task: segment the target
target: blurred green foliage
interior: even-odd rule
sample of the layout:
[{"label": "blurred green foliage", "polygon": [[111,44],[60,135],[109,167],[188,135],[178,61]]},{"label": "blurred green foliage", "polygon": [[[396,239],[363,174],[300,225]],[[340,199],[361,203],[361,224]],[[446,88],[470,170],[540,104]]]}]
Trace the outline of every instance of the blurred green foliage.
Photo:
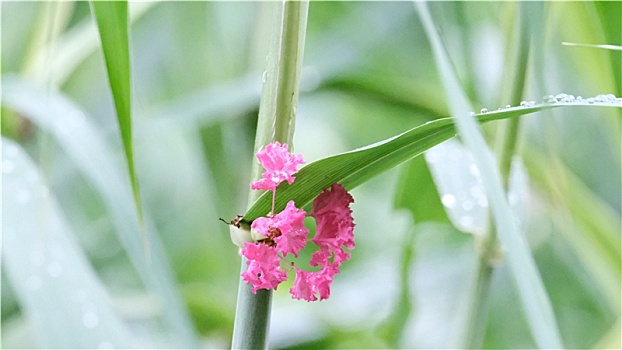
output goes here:
[{"label": "blurred green foliage", "polygon": [[[239,256],[220,217],[230,220],[246,208],[252,149],[271,15],[261,2],[134,2],[130,4],[134,132],[134,150],[145,214],[152,222],[150,231],[162,245],[161,263],[173,270],[172,284],[186,308],[201,347],[228,348],[231,337],[239,271]],[[426,164],[421,156],[353,190],[357,245],[351,260],[336,279],[330,300],[312,304],[291,300],[285,284],[274,295],[270,343],[272,348],[455,348],[477,256],[473,237],[450,226]],[[615,348],[620,346],[620,250],[621,194],[620,110],[603,108],[563,108],[524,117],[519,151],[530,179],[522,224],[552,303],[564,344],[567,348]],[[430,48],[411,2],[311,2],[294,146],[309,161],[374,143],[449,113]],[[136,338],[139,347],[178,347],[183,343],[165,320],[165,310],[175,308],[175,302],[157,297],[125,246],[106,198],[131,196],[130,186],[104,196],[74,157],[61,138],[75,138],[71,133],[56,133],[2,98],[2,137],[16,142],[30,156],[68,224],[67,234],[73,236],[112,301],[112,308]],[[86,2],[1,2],[2,80],[19,79],[59,94],[81,110],[102,139],[115,171],[123,171],[123,150],[94,23]],[[539,101],[544,94],[568,93],[585,98],[599,94],[621,95],[621,51],[562,46],[561,42],[620,45],[620,2],[546,2],[532,24],[544,26],[532,39],[524,99]],[[506,105],[510,48],[516,16],[516,2],[444,2],[429,4],[439,30],[473,107],[495,109]],[[505,264],[494,270],[484,348],[528,348],[535,347]],[[2,266],[2,346],[9,348],[50,347],[39,336],[24,303],[30,296],[20,293]],[[3,184],[3,207],[18,205]],[[500,123],[485,127],[492,141]],[[62,322],[72,315],[58,314],[47,322]],[[71,329],[64,335],[70,339],[80,329]],[[58,69],[69,69],[64,79]]]}]

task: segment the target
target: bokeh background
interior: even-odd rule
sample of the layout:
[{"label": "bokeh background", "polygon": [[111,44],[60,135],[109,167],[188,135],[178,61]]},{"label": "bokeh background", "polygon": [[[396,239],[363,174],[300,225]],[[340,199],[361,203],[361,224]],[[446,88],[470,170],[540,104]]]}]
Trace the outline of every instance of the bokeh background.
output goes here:
[{"label": "bokeh background", "polygon": [[[6,348],[97,347],[184,348],[188,347],[229,348],[241,262],[221,217],[229,221],[246,209],[253,142],[272,16],[269,4],[258,2],[130,2],[135,154],[148,233],[152,236],[151,264],[138,263],[144,251],[140,242],[114,109],[96,28],[87,2],[1,2],[2,140],[2,346]],[[452,162],[430,170],[424,157],[417,157],[353,190],[357,248],[334,283],[330,300],[314,303],[292,300],[286,283],[274,293],[270,339],[270,348],[449,348],[457,346],[478,252],[475,238],[484,228],[465,218],[465,199],[457,198],[464,211],[448,218],[433,180],[440,182],[438,172],[469,183],[468,163]],[[615,348],[620,346],[620,236],[621,194],[620,109],[596,107],[552,109],[523,117],[514,205],[550,298],[566,348]],[[447,104],[429,45],[412,2],[311,2],[309,15],[294,147],[308,162],[388,138],[432,119],[448,116]],[[529,18],[532,34],[524,100],[540,101],[543,95],[565,93],[586,98],[600,94],[622,95],[621,51],[565,45],[561,42],[621,45],[621,2],[534,2]],[[431,12],[475,111],[505,107],[514,69],[512,62],[518,2],[444,2],[430,4]],[[484,348],[535,348],[508,269],[501,259],[493,277]],[[501,121],[484,128],[492,146]]]}]

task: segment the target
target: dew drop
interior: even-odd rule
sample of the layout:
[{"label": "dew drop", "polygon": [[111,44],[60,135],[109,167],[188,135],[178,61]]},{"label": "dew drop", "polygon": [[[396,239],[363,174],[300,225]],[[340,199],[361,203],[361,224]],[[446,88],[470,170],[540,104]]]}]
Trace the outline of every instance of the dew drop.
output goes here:
[{"label": "dew drop", "polygon": [[442,204],[446,207],[448,208],[452,208],[454,207],[456,203],[456,199],[454,195],[450,194],[444,194],[441,199]]},{"label": "dew drop", "polygon": [[462,200],[462,205],[461,205],[463,210],[468,211],[472,210],[474,206],[474,203],[470,200],[464,200],[463,202]]},{"label": "dew drop", "polygon": [[606,97],[604,98],[608,101],[606,102],[615,102],[616,100],[616,96],[612,94],[608,94],[604,96]]},{"label": "dew drop", "polygon": [[488,201],[486,197],[484,196],[480,196],[478,199],[478,205],[483,208],[487,208],[488,206]]},{"label": "dew drop", "polygon": [[2,172],[6,174],[12,173],[15,167],[13,162],[5,159],[6,160],[2,160],[1,167],[2,165]]},{"label": "dew drop", "polygon": [[480,111],[481,115],[482,114],[488,113],[488,109],[486,108],[482,108]]},{"label": "dew drop", "polygon": [[520,104],[521,107],[526,107],[527,105],[527,101],[521,101]]},{"label": "dew drop", "polygon": [[473,217],[466,215],[461,217],[460,217],[459,221],[460,225],[464,227],[469,228],[473,225],[474,221]]},{"label": "dew drop", "polygon": [[569,103],[571,102],[575,102],[576,99],[575,98],[573,95],[567,95],[562,98],[561,102]]},{"label": "dew drop", "polygon": [[541,99],[546,103],[555,103],[556,101],[555,97],[552,95],[546,95]]},{"label": "dew drop", "polygon": [[567,96],[567,94],[560,93],[562,94],[557,94],[555,97],[556,100],[559,101],[563,101]]},{"label": "dew drop", "polygon": [[512,108],[511,105],[509,105],[509,104],[505,106],[505,109],[509,109]]},{"label": "dew drop", "polygon": [[595,101],[595,99],[591,97],[587,99],[587,101],[589,104],[593,104]]},{"label": "dew drop", "polygon": [[16,195],[16,199],[18,204],[22,204],[23,205],[28,203],[32,197],[30,192],[27,191],[23,189],[20,189]]},{"label": "dew drop", "polygon": [[577,96],[576,99],[576,101],[583,101],[583,100],[582,96]]},{"label": "dew drop", "polygon": [[475,164],[473,163],[471,163],[469,167],[469,171],[472,175],[476,176],[476,177],[480,175],[479,170]]},{"label": "dew drop", "polygon": [[96,313],[92,312],[86,312],[85,314],[84,312],[82,319],[83,323],[86,328],[96,328],[99,323],[99,317]]}]

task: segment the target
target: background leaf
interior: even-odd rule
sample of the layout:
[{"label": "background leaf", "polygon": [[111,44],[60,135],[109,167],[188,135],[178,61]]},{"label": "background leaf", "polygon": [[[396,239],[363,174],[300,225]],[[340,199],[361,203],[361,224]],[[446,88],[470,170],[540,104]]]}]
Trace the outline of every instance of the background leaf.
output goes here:
[{"label": "background leaf", "polygon": [[72,348],[133,347],[145,342],[134,337],[124,322],[119,318],[107,293],[81,249],[69,227],[63,214],[38,169],[18,144],[2,138],[2,155],[3,205],[2,209],[3,253],[4,269],[12,286],[16,290],[26,316],[32,323],[35,331],[31,346],[45,348]]},{"label": "background leaf", "polygon": [[[132,190],[141,228],[141,233],[146,236],[144,229],[138,181],[135,169],[134,162],[132,135],[132,108],[131,104],[132,96],[129,40],[128,23],[128,1],[91,1],[90,3],[97,23],[106,64],[109,82],[113,97],[121,136],[123,143]],[[145,236],[145,244],[148,242]],[[145,250],[149,248],[146,244]]]},{"label": "background leaf", "polygon": [[[121,167],[106,140],[90,122],[83,112],[62,96],[54,93],[47,93],[41,89],[17,78],[3,78],[2,104],[11,108],[31,120],[42,129],[48,131],[57,141],[101,196],[110,215],[120,241],[147,288],[159,297],[157,304],[161,305],[161,311],[166,320],[167,326],[172,332],[172,342],[187,345],[195,344],[194,332],[178,293],[166,256],[156,235],[150,236],[151,258],[149,260],[140,242],[139,229],[139,222],[133,207],[128,184],[123,177]],[[147,221],[152,231],[156,232],[151,223]]]},{"label": "background leaf", "polygon": [[539,274],[524,237],[518,229],[516,220],[513,216],[508,205],[501,177],[491,153],[488,149],[475,119],[468,115],[469,105],[465,95],[454,72],[449,59],[434,25],[432,18],[425,3],[416,3],[417,10],[430,41],[437,63],[438,68],[448,99],[452,115],[456,116],[456,127],[468,148],[473,152],[474,159],[481,176],[489,200],[497,234],[504,247],[509,265],[533,336],[537,344],[541,347],[561,348],[563,346],[551,304]]}]

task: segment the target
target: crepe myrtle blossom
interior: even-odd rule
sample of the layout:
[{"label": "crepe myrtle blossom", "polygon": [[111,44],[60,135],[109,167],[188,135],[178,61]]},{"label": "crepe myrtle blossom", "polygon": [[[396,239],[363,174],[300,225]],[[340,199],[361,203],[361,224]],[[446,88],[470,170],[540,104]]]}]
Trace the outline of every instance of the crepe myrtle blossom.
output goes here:
[{"label": "crepe myrtle blossom", "polygon": [[287,273],[280,265],[280,258],[274,248],[268,245],[245,242],[245,247],[241,253],[247,258],[246,262],[248,266],[247,271],[243,272],[241,276],[247,284],[252,284],[252,292],[255,293],[259,289],[276,289],[279,284],[287,279]]},{"label": "crepe myrtle blossom", "polygon": [[349,206],[353,201],[351,195],[339,184],[333,184],[330,191],[325,189],[314,201],[311,215],[317,221],[316,234],[310,241],[317,246],[318,250],[312,254],[309,264],[320,269],[316,271],[305,271],[286,261],[285,256],[290,253],[297,257],[299,251],[305,247],[309,231],[304,226],[305,211],[296,207],[293,201],[289,202],[284,210],[273,217],[262,217],[255,220],[251,227],[265,238],[253,243],[246,242],[242,254],[247,258],[248,270],[242,274],[244,281],[252,286],[253,294],[259,289],[276,289],[279,284],[287,279],[282,263],[289,269],[294,269],[296,275],[293,288],[289,289],[294,299],[302,299],[308,301],[324,300],[330,296],[330,286],[342,263],[350,258],[350,254],[346,252],[344,248],[351,250],[355,247],[353,234],[354,224]]},{"label": "crepe myrtle blossom", "polygon": [[304,164],[302,155],[296,155],[289,153],[287,144],[280,145],[279,141],[266,145],[264,149],[257,153],[256,155],[260,163],[265,169],[261,179],[250,184],[252,190],[267,190],[274,191],[281,182],[285,180],[291,185],[296,177],[292,176],[298,171],[297,166]]},{"label": "crepe myrtle blossom", "polygon": [[276,251],[282,253],[284,257],[290,253],[297,257],[299,251],[305,247],[309,231],[304,225],[304,221],[306,214],[305,210],[295,208],[294,201],[289,201],[285,209],[273,217],[260,217],[253,221],[251,228],[276,244]]},{"label": "crepe myrtle blossom", "polygon": [[[287,279],[287,271],[295,270],[294,284],[290,291],[294,299],[302,299],[308,301],[324,300],[330,296],[330,286],[342,263],[350,259],[350,253],[344,249],[351,250],[355,248],[353,230],[355,226],[350,205],[354,200],[341,184],[333,184],[329,189],[325,189],[314,201],[311,213],[307,215],[305,211],[296,207],[294,201],[289,201],[284,210],[279,213],[274,213],[274,200],[277,186],[285,179],[290,184],[294,182],[298,166],[304,163],[302,156],[288,153],[288,145],[276,142],[268,145],[256,155],[265,170],[260,180],[251,183],[251,188],[257,190],[269,190],[273,192],[273,208],[267,216],[258,218],[253,221],[251,228],[259,239],[255,242],[245,242],[241,253],[247,260],[248,269],[241,276],[246,283],[252,285],[252,292],[256,293],[259,289],[276,289],[278,285]],[[290,254],[297,258],[308,242],[309,230],[303,225],[306,216],[313,217],[316,221],[316,235],[309,240],[319,249],[312,254],[308,264],[316,268],[316,271],[304,271],[285,259]]]}]

